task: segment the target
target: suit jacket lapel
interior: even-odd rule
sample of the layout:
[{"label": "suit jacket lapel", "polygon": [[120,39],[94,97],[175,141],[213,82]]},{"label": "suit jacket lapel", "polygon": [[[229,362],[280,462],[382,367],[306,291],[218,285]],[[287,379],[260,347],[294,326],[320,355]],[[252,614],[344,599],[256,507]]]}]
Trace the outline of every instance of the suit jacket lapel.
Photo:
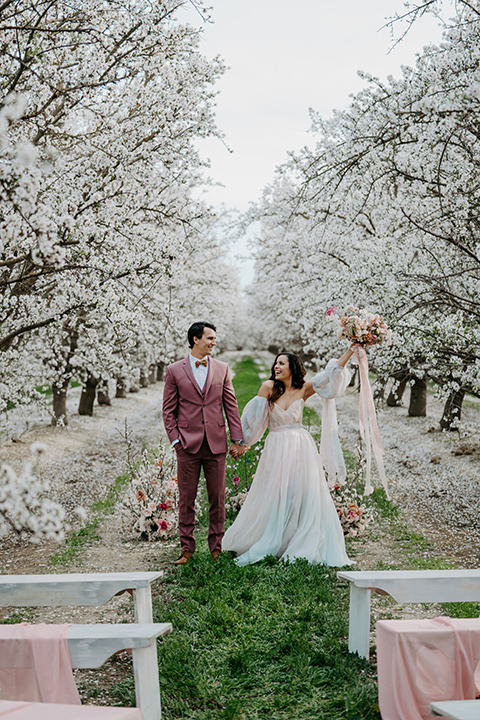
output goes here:
[{"label": "suit jacket lapel", "polygon": [[213,376],[215,371],[215,360],[210,357],[208,361],[208,372],[206,382],[204,388],[204,397],[206,397],[212,383]]},{"label": "suit jacket lapel", "polygon": [[192,370],[190,362],[189,357],[186,357],[183,362],[183,366],[187,376],[191,382],[193,386],[200,395],[202,395],[202,391],[196,381]]}]

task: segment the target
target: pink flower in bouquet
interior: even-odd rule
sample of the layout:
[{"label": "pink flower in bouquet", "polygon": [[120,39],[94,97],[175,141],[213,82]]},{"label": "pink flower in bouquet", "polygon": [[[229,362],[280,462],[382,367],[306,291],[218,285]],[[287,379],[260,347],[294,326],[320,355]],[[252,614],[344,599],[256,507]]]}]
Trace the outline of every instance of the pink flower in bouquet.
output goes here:
[{"label": "pink flower in bouquet", "polygon": [[163,510],[167,510],[169,506],[168,505],[167,503],[160,503],[159,506],[159,508]]},{"label": "pink flower in bouquet", "polygon": [[163,521],[160,522],[160,529],[164,531],[168,530],[169,525],[168,524],[167,522],[163,520]]},{"label": "pink flower in bouquet", "polygon": [[332,306],[326,311],[326,315],[329,316],[334,315],[336,312],[338,308],[336,306]]},{"label": "pink flower in bouquet", "polygon": [[238,485],[240,482],[240,478],[237,476],[235,476],[232,481],[234,485]]}]

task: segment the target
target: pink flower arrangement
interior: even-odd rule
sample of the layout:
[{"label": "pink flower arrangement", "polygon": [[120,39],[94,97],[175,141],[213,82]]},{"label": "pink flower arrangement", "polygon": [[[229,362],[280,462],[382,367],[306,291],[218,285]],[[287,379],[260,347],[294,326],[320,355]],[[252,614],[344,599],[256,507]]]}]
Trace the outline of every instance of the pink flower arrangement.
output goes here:
[{"label": "pink flower arrangement", "polygon": [[357,537],[364,534],[369,524],[373,518],[373,513],[371,508],[365,505],[356,490],[347,484],[341,485],[337,483],[329,489],[345,536],[348,537]]},{"label": "pink flower arrangement", "polygon": [[[359,309],[353,306],[348,306],[342,316],[338,319],[340,326],[338,333],[338,337],[367,347],[373,345],[380,344],[385,341],[390,342],[392,333],[382,316],[370,312],[364,309]],[[337,309],[334,305],[326,311],[328,316],[336,314]]]},{"label": "pink flower arrangement", "polygon": [[234,476],[232,480],[233,483],[236,487],[240,482],[240,478],[238,476]]}]

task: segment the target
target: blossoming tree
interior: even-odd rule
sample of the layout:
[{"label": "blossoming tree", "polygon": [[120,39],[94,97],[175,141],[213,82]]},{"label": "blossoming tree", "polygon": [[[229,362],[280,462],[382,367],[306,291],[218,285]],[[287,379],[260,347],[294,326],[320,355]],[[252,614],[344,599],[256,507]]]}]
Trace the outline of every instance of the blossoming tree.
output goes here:
[{"label": "blossoming tree", "polygon": [[[60,0],[21,1],[0,4],[2,94],[0,112],[0,413],[10,404],[40,398],[37,386],[51,385],[54,392],[54,420],[66,422],[66,395],[73,377],[83,383],[81,412],[91,412],[92,389],[108,378],[133,379],[176,356],[192,316],[218,316],[225,305],[239,307],[239,289],[233,268],[227,269],[224,249],[215,235],[213,212],[198,198],[205,165],[194,143],[200,137],[220,135],[214,121],[214,83],[224,70],[220,59],[206,60],[199,51],[198,30],[179,21],[180,0],[127,0],[121,4],[89,0],[77,4]],[[201,2],[194,2],[200,14],[205,12]]]},{"label": "blossoming tree", "polygon": [[271,325],[272,332],[285,332],[285,318],[292,317],[296,331],[285,338],[296,343],[299,334],[303,348],[321,355],[335,351],[335,340],[325,333],[325,312],[330,304],[366,306],[387,316],[395,331],[395,341],[388,352],[372,353],[373,364],[383,378],[407,376],[424,389],[427,376],[436,382],[447,398],[442,427],[454,427],[465,389],[478,394],[480,383],[478,304],[479,256],[478,251],[478,144],[480,16],[476,5],[462,4],[461,13],[446,31],[441,45],[427,47],[413,68],[404,68],[401,79],[384,82],[365,75],[366,85],[344,112],[336,112],[328,122],[312,112],[312,128],[317,138],[316,147],[292,155],[253,214],[263,222],[257,253],[257,265],[263,288],[271,288],[271,302],[264,290],[255,291],[254,302],[266,304],[279,319]]}]

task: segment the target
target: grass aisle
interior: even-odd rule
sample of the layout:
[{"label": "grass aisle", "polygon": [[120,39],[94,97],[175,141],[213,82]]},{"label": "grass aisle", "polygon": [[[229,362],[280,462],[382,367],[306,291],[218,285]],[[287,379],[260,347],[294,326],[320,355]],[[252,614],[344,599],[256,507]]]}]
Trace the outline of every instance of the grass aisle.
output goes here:
[{"label": "grass aisle", "polygon": [[[206,529],[197,531],[198,550],[192,562],[169,573],[162,584],[162,595],[154,607],[155,622],[172,622],[175,631],[159,644],[159,662],[164,720],[179,718],[186,720],[251,720],[268,717],[277,720],[327,719],[332,720],[379,719],[375,668],[365,661],[349,654],[347,649],[348,617],[348,585],[336,582],[336,569],[310,565],[304,560],[288,563],[271,558],[253,566],[238,568],[229,554],[221,555],[215,564],[206,550]],[[258,367],[250,358],[245,358],[236,366],[235,387],[241,408],[256,393],[261,382]],[[118,686],[118,697],[124,704],[133,701],[133,682]]]}]

